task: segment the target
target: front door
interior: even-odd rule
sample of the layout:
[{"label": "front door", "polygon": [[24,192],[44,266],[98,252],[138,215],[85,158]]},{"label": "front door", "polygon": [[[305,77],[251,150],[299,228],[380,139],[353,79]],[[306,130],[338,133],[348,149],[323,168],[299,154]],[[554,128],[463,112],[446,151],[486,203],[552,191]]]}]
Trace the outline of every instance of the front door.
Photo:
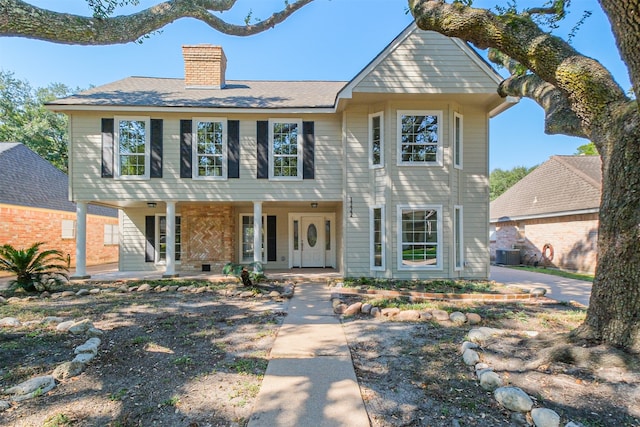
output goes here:
[{"label": "front door", "polygon": [[325,253],[324,220],[324,216],[302,216],[301,221],[301,267],[325,267]]}]

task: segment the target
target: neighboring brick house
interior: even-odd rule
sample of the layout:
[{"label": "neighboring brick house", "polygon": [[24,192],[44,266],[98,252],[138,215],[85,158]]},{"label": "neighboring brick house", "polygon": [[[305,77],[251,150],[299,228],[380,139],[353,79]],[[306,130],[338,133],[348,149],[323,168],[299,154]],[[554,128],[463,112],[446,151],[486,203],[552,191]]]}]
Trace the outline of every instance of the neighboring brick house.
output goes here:
[{"label": "neighboring brick house", "polygon": [[[76,204],[68,201],[68,176],[21,143],[0,143],[0,245],[8,244],[18,248],[26,248],[37,242],[45,242],[44,248],[60,250],[70,261],[71,266],[75,266],[76,242],[75,236]],[[86,261],[89,265],[118,262],[118,214],[116,209],[97,206],[88,206],[87,224],[91,231],[86,241],[87,249]]]},{"label": "neighboring brick house", "polygon": [[[496,92],[502,79],[467,43],[410,25],[350,81],[282,81],[226,80],[227,58],[220,46],[202,45],[184,46],[185,78],[130,77],[48,103],[48,108],[70,116],[70,195],[80,206],[95,202],[121,209],[120,271],[158,271],[167,276],[196,271],[220,272],[226,262],[262,262],[266,270],[314,267],[336,268],[346,276],[414,278],[485,278],[489,275],[488,242],[488,119],[513,105],[515,100],[502,98]],[[82,231],[83,215],[79,209],[78,229]]]},{"label": "neighboring brick house", "polygon": [[[520,250],[519,259],[524,264],[544,263],[561,268],[593,273],[595,269],[597,254],[598,217],[601,193],[601,161],[599,156],[553,156],[509,189],[490,204],[490,241],[491,259],[500,262],[504,262],[504,254],[508,262],[514,252],[495,252],[514,249]],[[553,250],[553,260],[547,259]]]}]

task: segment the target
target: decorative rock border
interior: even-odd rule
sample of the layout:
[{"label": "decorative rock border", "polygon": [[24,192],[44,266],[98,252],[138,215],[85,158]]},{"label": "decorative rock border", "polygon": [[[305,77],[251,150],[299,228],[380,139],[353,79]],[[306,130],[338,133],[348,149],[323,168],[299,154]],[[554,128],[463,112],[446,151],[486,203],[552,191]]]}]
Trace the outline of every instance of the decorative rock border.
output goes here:
[{"label": "decorative rock border", "polygon": [[[506,331],[493,328],[481,327],[471,329],[466,337],[470,340],[462,343],[460,350],[464,363],[468,366],[474,367],[477,379],[484,390],[493,392],[493,396],[499,404],[513,413],[511,418],[521,420],[523,425],[528,425],[532,424],[537,427],[560,427],[560,416],[553,410],[546,408],[533,408],[534,400],[519,387],[503,386],[503,382],[499,375],[493,371],[489,365],[481,362],[481,346],[488,338],[504,334]],[[580,427],[579,423],[569,421],[564,427]],[[528,335],[535,335],[534,331]]]},{"label": "decorative rock border", "polygon": [[366,289],[348,288],[342,287],[339,282],[336,286],[330,287],[330,292],[348,295],[359,295],[389,297],[407,297],[413,302],[419,302],[429,300],[458,300],[475,301],[479,300],[484,301],[507,301],[530,300],[539,300],[545,302],[557,302],[545,297],[546,289],[542,288],[536,288],[532,289],[527,293],[499,294],[489,294],[475,293],[467,294],[445,293],[431,293],[412,291],[401,291],[377,289]]},{"label": "decorative rock border", "polygon": [[9,388],[5,389],[1,394],[10,395],[9,400],[0,400],[0,412],[9,409],[14,402],[18,402],[40,396],[56,387],[57,382],[78,375],[83,372],[87,365],[98,353],[98,349],[101,343],[101,337],[105,332],[96,328],[88,318],[78,321],[71,320],[67,321],[59,317],[47,317],[40,321],[33,321],[22,323],[16,318],[7,317],[0,320],[0,326],[13,327],[30,326],[36,324],[56,324],[56,331],[67,332],[74,335],[84,335],[88,337],[87,341],[74,349],[74,360],[64,362],[56,367],[51,375],[35,377]]},{"label": "decorative rock border", "polygon": [[481,316],[475,313],[463,313],[458,311],[450,313],[443,310],[426,310],[422,311],[414,310],[401,310],[398,308],[380,308],[368,303],[357,302],[350,305],[346,304],[339,293],[332,293],[331,298],[332,305],[335,314],[341,315],[347,317],[361,314],[381,319],[400,321],[429,321],[433,320],[440,321],[450,321],[458,326],[467,323],[473,325],[479,324],[482,320]]},{"label": "decorative rock border", "polygon": [[[546,408],[534,408],[534,400],[521,389],[517,387],[504,386],[502,379],[490,366],[482,362],[480,347],[488,338],[501,335],[506,332],[499,329],[484,327],[479,327],[470,330],[467,335],[468,341],[463,342],[460,349],[462,360],[466,365],[474,368],[477,379],[484,390],[493,392],[494,397],[499,404],[512,412],[512,419],[520,425],[533,425],[537,427],[560,427],[560,416],[553,410]],[[350,295],[376,295],[397,297],[402,296],[418,296],[426,299],[445,299],[446,294],[425,294],[413,292],[391,291],[379,291],[336,288],[332,288],[331,301],[335,313],[346,317],[365,314],[372,317],[398,321],[450,321],[457,325],[469,324],[476,325],[482,322],[482,317],[475,313],[463,313],[458,311],[449,313],[443,310],[418,311],[414,310],[401,310],[397,308],[378,308],[369,303],[356,302],[348,306],[341,297],[345,294]],[[545,289],[537,288],[522,298],[505,298],[504,300],[539,298],[544,297]],[[563,427],[584,427],[576,422],[570,421]],[[436,298],[423,297],[425,295],[437,295]],[[529,336],[535,336],[537,332],[529,332]],[[492,301],[499,298],[487,298]]]},{"label": "decorative rock border", "polygon": [[[124,283],[117,287],[87,289],[83,288],[75,292],[71,291],[63,291],[51,293],[46,291],[37,296],[32,295],[23,297],[14,296],[9,298],[0,297],[0,304],[8,303],[9,304],[33,301],[45,298],[49,298],[53,300],[88,296],[103,293],[188,293],[194,294],[220,292],[220,290],[207,286],[185,286],[169,285],[163,286],[159,285],[154,287],[147,283],[144,283],[138,286],[128,286]],[[295,284],[291,282],[283,285],[282,293],[276,290],[260,289],[265,293],[239,288],[222,290],[222,293],[226,296],[245,298],[254,297],[259,298],[264,297],[275,298],[292,298],[295,290]],[[262,288],[256,284],[255,289]],[[0,323],[0,327],[12,325],[4,325]]]}]

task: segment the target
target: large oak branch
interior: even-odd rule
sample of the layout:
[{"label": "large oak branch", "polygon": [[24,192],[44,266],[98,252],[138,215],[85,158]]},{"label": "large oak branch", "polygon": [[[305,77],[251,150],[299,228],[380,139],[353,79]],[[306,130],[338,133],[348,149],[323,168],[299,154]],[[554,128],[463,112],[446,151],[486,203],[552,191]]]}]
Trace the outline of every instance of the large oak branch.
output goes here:
[{"label": "large oak branch", "polygon": [[417,24],[422,29],[435,31],[448,36],[457,37],[470,42],[482,49],[492,47],[514,59],[542,79],[561,91],[569,101],[572,110],[580,119],[583,134],[590,135],[593,123],[602,124],[610,110],[611,105],[629,101],[624,92],[609,73],[599,62],[578,53],[566,42],[543,31],[527,17],[514,14],[497,15],[487,10],[468,7],[459,3],[449,4],[441,0],[409,0],[409,6]]},{"label": "large oak branch", "polygon": [[314,0],[299,0],[287,5],[283,10],[272,14],[269,18],[253,25],[236,25],[228,23],[211,13],[227,10],[234,5],[235,0],[176,0],[166,1],[134,14],[122,16],[103,18],[88,17],[56,12],[36,7],[20,0],[0,0],[0,36],[10,36],[32,38],[64,44],[99,45],[121,44],[135,41],[181,18],[196,18],[216,30],[229,35],[246,36],[262,32],[282,22],[295,12]]}]

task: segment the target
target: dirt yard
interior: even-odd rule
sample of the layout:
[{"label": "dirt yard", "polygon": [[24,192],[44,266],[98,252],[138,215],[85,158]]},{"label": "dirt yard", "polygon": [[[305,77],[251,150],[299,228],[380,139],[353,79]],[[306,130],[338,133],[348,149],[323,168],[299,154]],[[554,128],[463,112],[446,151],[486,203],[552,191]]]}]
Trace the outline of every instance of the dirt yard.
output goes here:
[{"label": "dirt yard", "polygon": [[[61,299],[38,299],[0,304],[0,319],[13,316],[24,323],[54,316],[70,319],[89,319],[104,332],[98,354],[81,374],[58,383],[56,388],[33,399],[15,403],[0,414],[1,426],[99,426],[122,427],[145,426],[245,426],[267,365],[269,352],[287,309],[287,300],[266,295],[241,297],[242,285],[207,284],[207,292],[108,292]],[[461,362],[460,347],[470,326],[457,327],[447,322],[392,322],[358,316],[343,320],[360,385],[372,426],[510,426],[527,425],[497,405],[491,394],[480,388],[473,371]],[[556,333],[564,332],[578,324],[585,314],[581,309],[564,305],[467,303],[462,309],[482,315],[484,325],[510,331],[481,348],[482,357],[511,385],[519,386],[536,399],[536,405],[553,409],[561,415],[563,424],[570,420],[588,426],[640,426],[640,375],[637,358],[604,349],[585,349],[581,352],[570,347],[556,354],[547,350],[561,348]],[[0,329],[0,390],[36,376],[50,374],[60,363],[73,359],[73,350],[87,338],[57,331],[54,324],[33,323]],[[433,305],[451,311],[462,308],[458,304],[441,303]],[[85,288],[116,289],[116,284],[93,284]],[[539,331],[537,338],[529,338],[523,331]]]}]

